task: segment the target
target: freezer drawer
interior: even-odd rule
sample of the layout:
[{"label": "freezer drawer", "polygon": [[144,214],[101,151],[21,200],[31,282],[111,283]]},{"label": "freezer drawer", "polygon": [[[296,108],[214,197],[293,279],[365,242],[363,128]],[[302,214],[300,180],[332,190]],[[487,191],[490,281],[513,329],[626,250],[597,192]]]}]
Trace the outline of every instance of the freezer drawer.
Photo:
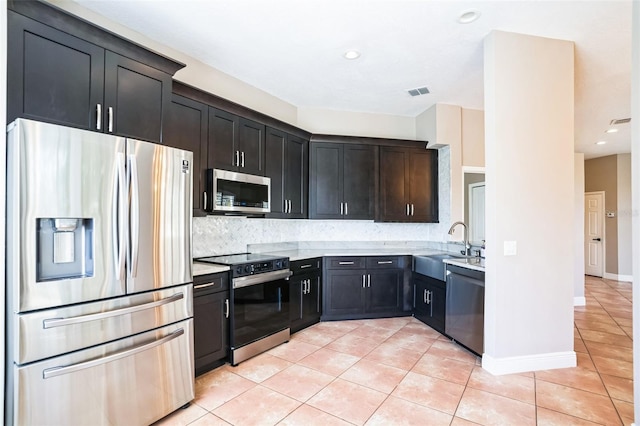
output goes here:
[{"label": "freezer drawer", "polygon": [[193,341],[193,319],[185,321],[106,344],[21,367],[14,366],[12,381],[8,385],[8,396],[15,396],[7,405],[10,422],[19,425],[148,425],[194,399],[194,369],[192,353]]},{"label": "freezer drawer", "polygon": [[20,365],[118,339],[180,321],[193,316],[193,286],[189,284],[172,288],[77,305],[10,316],[9,321],[16,321],[11,326],[9,336],[13,352],[12,358],[16,364]]}]

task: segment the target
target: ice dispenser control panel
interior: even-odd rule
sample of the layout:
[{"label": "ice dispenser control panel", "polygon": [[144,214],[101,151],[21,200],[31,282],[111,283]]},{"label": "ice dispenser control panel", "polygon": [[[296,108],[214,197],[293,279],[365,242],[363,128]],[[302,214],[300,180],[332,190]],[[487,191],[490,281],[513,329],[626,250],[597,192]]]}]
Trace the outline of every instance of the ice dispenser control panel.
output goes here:
[{"label": "ice dispenser control panel", "polygon": [[93,276],[94,271],[93,252],[93,240],[92,236],[94,223],[93,219],[79,218],[38,218],[37,223],[37,282]]}]

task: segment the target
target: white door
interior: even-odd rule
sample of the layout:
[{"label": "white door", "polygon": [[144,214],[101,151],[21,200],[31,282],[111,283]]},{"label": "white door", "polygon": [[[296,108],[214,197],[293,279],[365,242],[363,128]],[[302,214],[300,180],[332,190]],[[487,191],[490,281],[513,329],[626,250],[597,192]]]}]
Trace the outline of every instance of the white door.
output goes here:
[{"label": "white door", "polygon": [[477,243],[485,239],[485,182],[480,182],[469,185],[469,241]]},{"label": "white door", "polygon": [[599,277],[603,277],[604,267],[604,192],[593,192],[589,193],[585,193],[585,236],[584,240],[585,248],[585,274]]}]

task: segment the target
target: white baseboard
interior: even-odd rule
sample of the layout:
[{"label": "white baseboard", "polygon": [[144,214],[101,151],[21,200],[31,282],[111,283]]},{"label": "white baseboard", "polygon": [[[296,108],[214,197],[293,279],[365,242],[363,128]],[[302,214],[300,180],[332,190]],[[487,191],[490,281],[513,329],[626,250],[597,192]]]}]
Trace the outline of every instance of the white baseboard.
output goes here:
[{"label": "white baseboard", "polygon": [[586,304],[586,299],[584,296],[580,297],[576,296],[575,298],[574,296],[574,306],[585,306]]},{"label": "white baseboard", "polygon": [[495,358],[485,353],[482,355],[482,367],[493,375],[500,375],[552,369],[575,367],[577,364],[576,352],[572,351],[560,352],[522,356],[499,358]]},{"label": "white baseboard", "polygon": [[624,282],[632,282],[633,280],[633,276],[631,275],[622,275],[609,273],[605,272],[604,274],[604,278],[606,279],[619,281]]}]

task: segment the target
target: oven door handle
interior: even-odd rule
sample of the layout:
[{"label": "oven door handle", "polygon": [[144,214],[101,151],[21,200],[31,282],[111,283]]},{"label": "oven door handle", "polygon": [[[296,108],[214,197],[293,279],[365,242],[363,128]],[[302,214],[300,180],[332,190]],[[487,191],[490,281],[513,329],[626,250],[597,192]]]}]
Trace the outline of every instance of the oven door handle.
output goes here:
[{"label": "oven door handle", "polygon": [[233,288],[239,288],[259,284],[277,280],[282,279],[288,279],[293,273],[288,269],[283,270],[273,271],[270,272],[261,273],[244,277],[234,278],[233,281]]}]

